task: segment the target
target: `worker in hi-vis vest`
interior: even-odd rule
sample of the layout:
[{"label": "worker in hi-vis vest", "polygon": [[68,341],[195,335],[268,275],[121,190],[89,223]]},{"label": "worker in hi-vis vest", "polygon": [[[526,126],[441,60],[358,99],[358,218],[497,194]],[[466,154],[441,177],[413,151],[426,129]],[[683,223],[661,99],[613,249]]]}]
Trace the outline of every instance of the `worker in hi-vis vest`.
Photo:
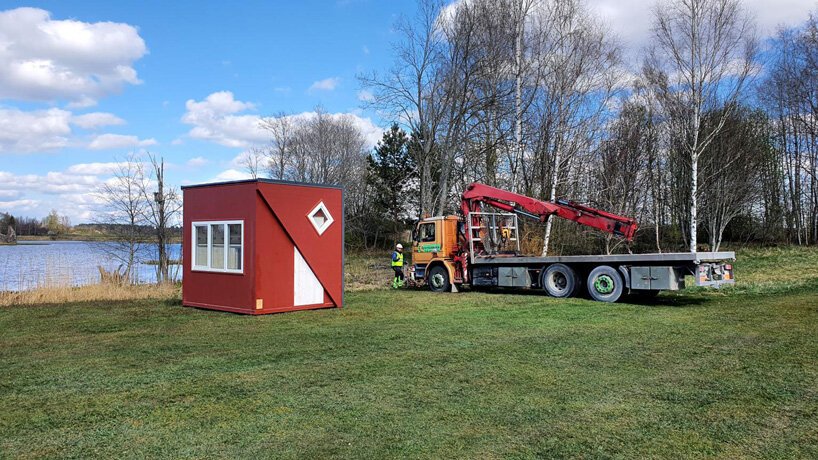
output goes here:
[{"label": "worker in hi-vis vest", "polygon": [[395,247],[395,251],[393,251],[391,258],[391,265],[394,271],[394,278],[391,286],[395,289],[402,287],[404,284],[404,279],[403,268],[404,262],[403,247],[399,242]]}]

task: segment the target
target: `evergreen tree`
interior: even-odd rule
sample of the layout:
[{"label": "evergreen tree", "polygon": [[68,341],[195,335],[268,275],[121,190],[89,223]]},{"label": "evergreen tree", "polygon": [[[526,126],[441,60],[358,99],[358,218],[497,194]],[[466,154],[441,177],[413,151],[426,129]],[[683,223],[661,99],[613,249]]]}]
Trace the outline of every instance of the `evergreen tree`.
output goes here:
[{"label": "evergreen tree", "polygon": [[409,153],[409,137],[397,124],[393,124],[376,146],[373,153],[368,156],[367,167],[367,184],[372,188],[375,195],[372,201],[375,213],[380,219],[380,224],[386,232],[391,233],[396,240],[401,230],[406,226],[409,216],[413,216],[413,208],[415,204],[414,193],[417,189],[417,176],[415,164]]}]

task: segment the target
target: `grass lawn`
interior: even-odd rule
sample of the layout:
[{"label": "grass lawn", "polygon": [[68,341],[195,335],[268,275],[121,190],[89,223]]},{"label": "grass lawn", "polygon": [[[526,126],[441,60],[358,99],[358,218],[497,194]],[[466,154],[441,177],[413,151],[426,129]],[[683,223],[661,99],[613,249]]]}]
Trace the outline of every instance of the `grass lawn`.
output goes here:
[{"label": "grass lawn", "polygon": [[253,317],[184,308],[178,302],[145,300],[0,308],[0,457],[118,457],[448,458],[541,457],[622,458],[662,457],[781,458],[818,458],[818,250],[783,249],[743,252],[737,265],[738,287],[722,291],[697,290],[659,297],[653,304],[602,304],[581,299],[557,300],[539,295],[376,290],[347,293],[347,308]]}]

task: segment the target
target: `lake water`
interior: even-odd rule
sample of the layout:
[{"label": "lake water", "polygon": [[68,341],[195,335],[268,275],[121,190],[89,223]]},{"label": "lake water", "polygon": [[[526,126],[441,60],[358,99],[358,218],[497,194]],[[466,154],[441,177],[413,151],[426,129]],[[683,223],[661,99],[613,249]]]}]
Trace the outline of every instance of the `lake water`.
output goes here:
[{"label": "lake water", "polygon": [[[122,263],[116,260],[115,254],[124,254],[114,243],[71,241],[39,241],[37,242],[23,242],[16,245],[0,246],[0,290],[13,291],[30,289],[45,286],[74,286],[97,283],[100,279],[99,265],[108,270],[115,269]],[[135,276],[138,282],[147,283],[156,281],[156,265],[137,264]],[[169,258],[180,259],[181,244],[174,244],[169,247]],[[157,260],[156,249],[152,246],[146,249],[142,256],[143,260]],[[173,265],[170,273],[176,278],[181,279],[181,266]]]}]

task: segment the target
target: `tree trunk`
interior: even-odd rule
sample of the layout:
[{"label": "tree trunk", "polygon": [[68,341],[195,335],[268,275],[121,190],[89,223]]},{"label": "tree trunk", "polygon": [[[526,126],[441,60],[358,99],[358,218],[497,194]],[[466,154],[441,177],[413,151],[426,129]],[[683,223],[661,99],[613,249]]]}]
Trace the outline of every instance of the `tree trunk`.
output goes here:
[{"label": "tree trunk", "polygon": [[522,3],[520,4],[521,10],[518,19],[518,28],[516,36],[515,51],[515,65],[516,69],[515,94],[515,147],[514,164],[512,168],[512,172],[511,191],[516,193],[518,190],[517,181],[517,167],[522,157],[522,73],[522,45],[524,30],[525,17],[522,12]]},{"label": "tree trunk", "polygon": [[697,198],[698,176],[698,159],[695,153],[692,157],[693,159],[691,163],[691,197],[690,220],[690,252],[694,253],[697,252]]}]

